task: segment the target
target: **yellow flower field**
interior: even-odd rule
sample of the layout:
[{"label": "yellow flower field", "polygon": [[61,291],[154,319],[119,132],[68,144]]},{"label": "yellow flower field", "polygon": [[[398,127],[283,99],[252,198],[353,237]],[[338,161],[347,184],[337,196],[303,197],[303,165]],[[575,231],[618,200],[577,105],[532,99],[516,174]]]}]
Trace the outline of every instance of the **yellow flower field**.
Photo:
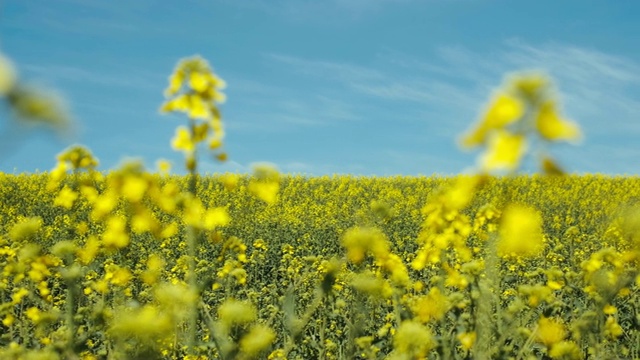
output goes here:
[{"label": "yellow flower field", "polygon": [[462,138],[462,146],[485,148],[476,174],[451,177],[308,177],[283,175],[268,166],[257,167],[253,175],[198,175],[198,151],[213,151],[221,162],[225,160],[223,123],[219,109],[224,83],[201,57],[181,60],[170,80],[162,112],[185,112],[189,122],[178,129],[171,145],[185,155],[186,176],[152,173],[136,162],[106,173],[96,171],[98,160],[86,147],[74,146],[61,153],[53,170],[44,174],[0,175],[0,359],[198,359],[640,359],[640,177],[568,176],[548,154],[540,158],[542,175],[517,175],[522,160],[538,143],[579,139],[578,125],[563,118],[548,90],[550,80],[537,73],[510,76],[499,93],[490,101],[483,118]]}]

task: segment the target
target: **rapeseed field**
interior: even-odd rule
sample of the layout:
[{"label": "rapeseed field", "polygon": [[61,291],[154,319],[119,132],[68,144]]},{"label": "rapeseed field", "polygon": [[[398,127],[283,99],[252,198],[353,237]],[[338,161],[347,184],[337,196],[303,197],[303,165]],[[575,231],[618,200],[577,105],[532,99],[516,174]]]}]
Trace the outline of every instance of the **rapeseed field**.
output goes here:
[{"label": "rapeseed field", "polygon": [[[230,174],[203,176],[198,173],[199,153],[210,152],[225,162],[223,121],[219,105],[224,99],[224,83],[203,58],[195,57],[180,61],[170,79],[160,111],[184,113],[188,121],[178,128],[171,147],[184,154],[185,176],[171,175],[167,163],[153,173],[134,161],[107,173],[96,171],[99,161],[86,146],[73,146],[60,154],[52,170],[42,174],[0,175],[0,359],[565,359],[640,359],[640,178],[566,174],[550,154],[544,153],[545,144],[580,139],[579,125],[563,118],[553,94],[551,80],[539,73],[512,74],[490,100],[482,118],[460,139],[461,146],[483,148],[475,173],[450,177],[366,177],[344,176],[310,177],[282,175],[267,165],[256,167],[252,176]],[[20,90],[18,81],[5,75],[0,91],[19,116],[61,128],[66,122],[54,103]],[[524,157],[538,155],[540,175],[518,175]],[[1,71],[10,75],[9,65],[0,63]]]}]

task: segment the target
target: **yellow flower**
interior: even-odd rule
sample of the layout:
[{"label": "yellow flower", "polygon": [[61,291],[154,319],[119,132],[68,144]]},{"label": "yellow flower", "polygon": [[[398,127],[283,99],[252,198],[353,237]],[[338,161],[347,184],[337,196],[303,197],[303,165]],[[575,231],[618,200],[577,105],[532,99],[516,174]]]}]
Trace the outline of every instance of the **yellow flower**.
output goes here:
[{"label": "yellow flower", "polygon": [[454,287],[463,290],[467,288],[469,282],[466,276],[462,274],[458,271],[453,269],[447,269],[447,276],[445,279],[444,285],[450,287]]},{"label": "yellow flower", "polygon": [[475,343],[476,339],[476,332],[465,332],[458,335],[457,334],[457,338],[462,348],[467,351],[471,349]]},{"label": "yellow flower", "polygon": [[200,72],[191,72],[190,75],[189,81],[189,85],[194,91],[199,92],[203,92],[207,89],[209,85],[208,76]]},{"label": "yellow flower", "polygon": [[277,196],[280,186],[279,173],[274,165],[263,163],[265,164],[258,164],[254,165],[254,169],[253,175],[248,187],[249,191],[254,195],[269,204],[273,203],[277,200]]},{"label": "yellow flower", "polygon": [[33,323],[38,324],[42,318],[42,314],[40,310],[36,307],[29,307],[25,312],[25,314]]},{"label": "yellow flower", "polygon": [[169,78],[169,86],[165,91],[165,96],[170,96],[174,95],[179,91],[182,86],[184,79],[184,71],[180,70],[176,70]]},{"label": "yellow flower", "polygon": [[131,227],[134,233],[142,233],[148,231],[153,231],[158,228],[159,225],[152,212],[145,210],[140,210],[134,214],[131,219]]},{"label": "yellow flower", "polygon": [[123,196],[127,199],[132,202],[139,202],[142,198],[149,185],[146,180],[138,176],[133,175],[129,175],[124,178],[121,191]]},{"label": "yellow flower", "polygon": [[520,164],[521,160],[525,153],[527,147],[525,136],[518,134],[512,134],[505,130],[499,130],[493,134],[489,142],[487,150],[481,160],[482,167],[485,171],[502,170],[507,170],[511,171],[516,169]]},{"label": "yellow flower", "polygon": [[211,116],[208,104],[198,95],[191,95],[189,98],[188,116],[193,119],[207,119]]},{"label": "yellow flower", "polygon": [[388,298],[392,296],[393,290],[391,286],[383,279],[376,277],[373,273],[369,272],[364,273],[355,275],[352,280],[351,284],[356,290],[374,297],[383,298]]},{"label": "yellow flower", "polygon": [[69,210],[73,205],[74,201],[78,198],[78,194],[69,188],[70,187],[65,186],[58,194],[54,201],[54,205],[63,207]]},{"label": "yellow flower", "polygon": [[536,332],[536,340],[543,344],[549,348],[553,345],[565,339],[567,333],[564,325],[560,322],[556,320],[549,318],[543,317],[538,321],[538,326]]},{"label": "yellow flower", "polygon": [[174,326],[171,320],[171,314],[155,306],[148,304],[136,309],[127,308],[126,310],[117,312],[118,316],[113,320],[112,325],[109,329],[109,333],[114,337],[126,340],[133,338],[150,345],[156,344],[158,340],[160,340],[170,336]]},{"label": "yellow flower", "polygon": [[29,295],[29,291],[27,289],[23,288],[19,288],[12,296],[12,304],[16,305],[20,303],[25,296]]},{"label": "yellow flower", "polygon": [[269,204],[275,203],[276,202],[279,189],[279,183],[273,182],[251,182],[248,188],[251,193],[260,199]]},{"label": "yellow flower", "polygon": [[472,147],[480,145],[486,142],[487,136],[493,130],[502,129],[508,125],[517,121],[521,118],[524,113],[524,106],[521,101],[514,97],[504,93],[500,93],[492,100],[491,105],[478,126],[468,135],[462,138],[462,145],[466,147]]},{"label": "yellow flower", "polygon": [[542,218],[539,212],[534,209],[520,205],[510,205],[503,213],[499,229],[498,254],[503,257],[513,255],[527,257],[533,257],[539,255],[543,248]]},{"label": "yellow flower", "polygon": [[217,207],[215,208],[206,210],[203,221],[203,228],[208,230],[212,230],[217,227],[224,226],[228,225],[230,221],[230,218],[226,209],[222,207]]},{"label": "yellow flower", "polygon": [[520,119],[524,112],[524,106],[520,100],[510,95],[502,93],[495,97],[491,105],[484,118],[483,123],[488,128],[493,129],[502,128]]},{"label": "yellow flower", "polygon": [[193,152],[195,149],[195,144],[191,137],[190,131],[184,126],[181,126],[176,129],[176,134],[172,141],[172,146],[174,150],[189,152]]},{"label": "yellow flower", "polygon": [[118,216],[111,216],[107,221],[107,228],[103,234],[102,239],[104,246],[109,249],[120,249],[126,247],[129,243],[130,239],[125,227],[126,227],[126,220]]},{"label": "yellow flower", "polygon": [[0,55],[0,96],[4,96],[12,90],[15,85],[17,79],[17,75],[14,67],[12,62],[8,58],[1,54]]},{"label": "yellow flower", "polygon": [[124,268],[118,268],[112,273],[112,277],[110,280],[112,284],[123,287],[127,285],[132,278],[132,274],[128,269]]},{"label": "yellow flower", "polygon": [[608,316],[606,321],[605,323],[605,327],[604,331],[605,335],[612,338],[616,338],[622,336],[624,333],[624,331],[613,316]]},{"label": "yellow flower", "polygon": [[352,262],[357,264],[364,260],[367,251],[372,251],[376,257],[381,257],[385,255],[389,252],[386,236],[379,230],[375,228],[357,227],[347,230],[342,237],[342,243],[347,251],[347,258]]},{"label": "yellow flower", "polygon": [[553,141],[558,140],[575,140],[579,139],[581,135],[579,127],[574,123],[561,118],[558,114],[556,108],[556,104],[552,101],[547,101],[541,105],[536,120],[536,126],[540,135],[547,140]]},{"label": "yellow flower", "polygon": [[404,321],[397,330],[393,340],[394,350],[400,354],[405,355],[412,355],[416,358],[425,358],[429,350],[436,346],[432,335],[428,328],[417,322],[411,321]]},{"label": "yellow flower", "polygon": [[255,307],[249,302],[232,299],[226,299],[220,306],[218,309],[218,315],[222,325],[227,329],[236,324],[247,324],[252,322],[256,319],[257,311]]},{"label": "yellow flower", "polygon": [[162,105],[161,110],[163,112],[179,111],[186,112],[189,108],[189,96],[186,94],[184,94],[166,102]]},{"label": "yellow flower", "polygon": [[163,268],[164,268],[165,264],[164,260],[159,256],[155,254],[151,254],[147,261],[147,270],[142,273],[141,278],[146,285],[152,285],[156,283],[160,275]]},{"label": "yellow flower", "polygon": [[430,289],[429,293],[426,295],[418,297],[411,307],[412,310],[418,320],[423,323],[427,323],[433,321],[441,320],[449,309],[450,307],[448,298],[440,292],[438,288],[435,287]]},{"label": "yellow flower", "polygon": [[12,315],[14,314],[7,314],[3,320],[2,319],[2,324],[7,327],[9,327],[14,323],[15,319],[16,318]]},{"label": "yellow flower", "polygon": [[108,191],[97,197],[95,200],[91,214],[91,218],[96,221],[101,220],[113,210],[116,206],[118,202],[118,195],[112,191]]},{"label": "yellow flower", "polygon": [[230,191],[235,189],[238,185],[239,179],[240,179],[239,175],[227,173],[228,174],[221,175],[220,180],[225,188]]},{"label": "yellow flower", "polygon": [[16,241],[20,241],[31,238],[33,236],[41,229],[43,222],[40,217],[30,217],[20,222],[13,226],[9,232],[9,236],[12,240]]},{"label": "yellow flower", "polygon": [[276,336],[275,332],[269,327],[265,325],[259,324],[253,326],[246,335],[243,336],[240,341],[240,349],[242,353],[250,357],[255,357],[268,348],[274,340]]},{"label": "yellow flower", "polygon": [[582,359],[582,352],[579,347],[575,342],[571,341],[561,341],[554,344],[549,352],[549,356],[553,359],[557,359],[578,360]]}]

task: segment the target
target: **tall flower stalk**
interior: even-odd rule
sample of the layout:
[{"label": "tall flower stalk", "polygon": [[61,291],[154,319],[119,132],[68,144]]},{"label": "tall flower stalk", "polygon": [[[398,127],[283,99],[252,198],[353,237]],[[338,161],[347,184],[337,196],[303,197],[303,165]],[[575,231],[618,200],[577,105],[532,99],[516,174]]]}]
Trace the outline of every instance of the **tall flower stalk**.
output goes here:
[{"label": "tall flower stalk", "polygon": [[[216,158],[220,161],[226,160],[226,154],[221,150],[223,143],[224,133],[218,104],[225,100],[225,95],[219,91],[225,87],[225,82],[216,76],[206,60],[198,56],[180,60],[169,80],[169,85],[164,94],[168,99],[161,107],[161,112],[181,112],[186,114],[188,118],[188,127],[180,126],[176,129],[176,134],[172,141],[172,147],[177,151],[182,151],[185,156],[185,165],[189,175],[189,182],[188,191],[190,195],[189,200],[185,206],[195,209],[184,209],[191,213],[202,208],[196,198],[198,177],[197,168],[197,148],[200,143],[206,143],[209,149],[216,153]],[[198,225],[191,222],[187,226],[186,233],[189,259],[186,280],[193,295],[199,293],[199,285],[196,273],[196,256],[199,243]],[[189,318],[188,331],[188,346],[191,353],[195,353],[195,344],[198,317],[197,302],[194,301]]]}]

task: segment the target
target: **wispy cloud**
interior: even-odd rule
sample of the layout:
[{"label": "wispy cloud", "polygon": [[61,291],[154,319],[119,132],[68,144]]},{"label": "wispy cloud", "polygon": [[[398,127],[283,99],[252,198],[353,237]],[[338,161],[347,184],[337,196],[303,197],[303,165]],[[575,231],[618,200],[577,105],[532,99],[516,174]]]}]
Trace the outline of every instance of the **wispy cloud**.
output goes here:
[{"label": "wispy cloud", "polygon": [[[495,52],[475,52],[459,46],[444,47],[437,50],[435,58],[428,61],[396,52],[383,53],[379,58],[383,63],[385,70],[372,66],[368,67],[339,62],[311,60],[280,55],[271,55],[270,59],[287,64],[294,71],[339,83],[355,92],[388,100],[417,102],[437,106],[443,105],[467,108],[477,108],[490,94],[491,89],[499,85],[503,74],[524,69],[542,69],[556,79],[570,116],[584,118],[594,126],[596,120],[614,116],[619,130],[632,130],[640,134],[640,125],[637,121],[637,115],[640,111],[640,64],[630,59],[589,49],[569,45],[555,44],[532,45],[516,40],[510,40]],[[612,124],[602,122],[603,126],[596,126],[601,129]],[[405,72],[413,70],[413,76],[407,76]],[[609,131],[617,131],[609,127]]]},{"label": "wispy cloud", "polygon": [[293,71],[303,74],[324,78],[330,80],[356,81],[375,80],[385,79],[385,76],[379,71],[368,67],[341,62],[306,59],[288,55],[271,53],[264,56],[274,61],[290,66]]},{"label": "wispy cloud", "polygon": [[[617,164],[610,169],[617,172],[637,166],[637,158],[631,155],[640,150],[631,139],[640,138],[640,64],[632,59],[592,49],[557,43],[535,45],[518,40],[509,40],[491,51],[479,52],[458,45],[438,48],[431,59],[421,58],[391,50],[380,53],[373,64],[366,66],[337,61],[299,58],[290,55],[270,54],[267,59],[288,66],[289,70],[308,77],[319,83],[325,82],[346,94],[345,98],[361,101],[365,98],[374,98],[383,103],[410,103],[421,113],[439,121],[429,125],[433,132],[447,137],[465,130],[506,74],[521,70],[544,70],[554,79],[565,114],[580,123],[587,137],[583,147],[587,149],[586,153],[575,152],[570,156],[580,167],[594,171],[594,162],[603,167],[614,159]],[[607,144],[605,148],[593,151],[602,144]],[[624,140],[612,144],[612,138]]]}]

